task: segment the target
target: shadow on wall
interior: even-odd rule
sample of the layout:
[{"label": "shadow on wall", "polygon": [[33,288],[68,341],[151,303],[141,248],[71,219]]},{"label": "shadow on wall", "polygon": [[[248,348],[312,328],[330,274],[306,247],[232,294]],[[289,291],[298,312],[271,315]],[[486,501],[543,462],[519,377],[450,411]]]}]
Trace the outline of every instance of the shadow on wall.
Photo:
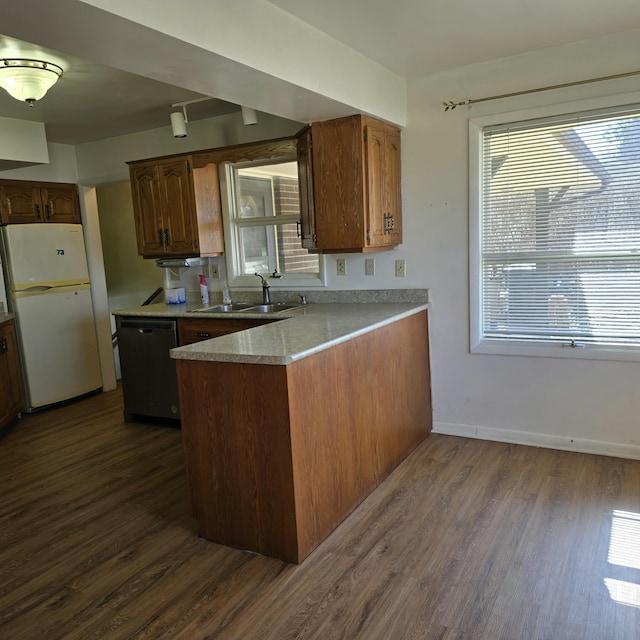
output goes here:
[{"label": "shadow on wall", "polygon": [[[159,287],[163,287],[163,272],[155,264],[155,260],[144,260],[137,252],[133,208],[130,183],[126,181],[96,187],[96,193],[108,297],[110,311],[140,305]],[[121,378],[118,356],[116,351],[116,377]],[[115,331],[115,319],[111,316],[112,331]],[[163,301],[162,296],[155,301]]]}]

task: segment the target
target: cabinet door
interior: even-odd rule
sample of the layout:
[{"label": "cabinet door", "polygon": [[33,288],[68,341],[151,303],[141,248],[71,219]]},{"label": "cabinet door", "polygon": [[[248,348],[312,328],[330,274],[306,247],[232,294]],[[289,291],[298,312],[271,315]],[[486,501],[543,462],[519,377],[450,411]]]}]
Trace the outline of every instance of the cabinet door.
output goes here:
[{"label": "cabinet door", "polygon": [[313,183],[313,169],[311,128],[308,128],[299,136],[297,144],[297,159],[300,203],[301,227],[301,244],[303,248],[310,249],[316,248],[316,233],[314,200]]},{"label": "cabinet door", "polygon": [[329,252],[333,250],[340,251],[362,249],[365,245],[365,195],[363,151],[361,121],[359,115],[325,122],[313,123],[312,128],[313,152],[313,184],[315,204],[315,221],[317,237],[317,248]]},{"label": "cabinet door", "polygon": [[0,426],[4,426],[19,414],[22,409],[22,403],[21,380],[15,330],[12,323],[0,326],[0,387],[2,391],[0,399]]},{"label": "cabinet door", "polygon": [[162,221],[160,206],[160,195],[155,164],[144,164],[130,167],[133,203],[138,253],[146,257],[155,257],[163,255],[165,251]]},{"label": "cabinet door", "polygon": [[401,240],[401,220],[400,173],[400,134],[371,126],[367,126],[365,137],[365,151],[366,155],[368,208],[369,226],[368,243],[371,247],[400,244]]},{"label": "cabinet door", "polygon": [[388,243],[395,245],[402,244],[402,215],[401,192],[401,137],[399,132],[386,132],[386,139],[384,164],[385,204],[384,208],[391,216],[387,231]]},{"label": "cabinet door", "polygon": [[160,197],[163,222],[162,232],[164,240],[166,254],[181,255],[193,255],[198,253],[199,249],[195,234],[194,215],[194,203],[193,184],[191,178],[191,165],[187,159],[164,162],[159,165],[159,175]]},{"label": "cabinet door", "polygon": [[63,223],[81,223],[81,218],[79,202],[77,190],[75,186],[59,185],[48,185],[40,190],[43,209],[46,222]]},{"label": "cabinet door", "polygon": [[3,224],[45,222],[44,213],[40,199],[40,189],[36,186],[24,182],[16,181],[3,181],[0,185],[0,206],[1,220]]}]

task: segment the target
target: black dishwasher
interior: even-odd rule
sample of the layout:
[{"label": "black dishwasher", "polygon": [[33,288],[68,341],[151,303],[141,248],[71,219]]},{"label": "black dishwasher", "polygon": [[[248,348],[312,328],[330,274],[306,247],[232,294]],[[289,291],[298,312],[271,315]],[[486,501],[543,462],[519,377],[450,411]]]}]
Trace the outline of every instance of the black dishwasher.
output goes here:
[{"label": "black dishwasher", "polygon": [[178,346],[176,320],[136,317],[120,317],[116,319],[119,354],[121,369],[125,419],[129,421],[141,416],[174,419],[180,419],[176,366],[175,361],[170,357],[169,350]]}]

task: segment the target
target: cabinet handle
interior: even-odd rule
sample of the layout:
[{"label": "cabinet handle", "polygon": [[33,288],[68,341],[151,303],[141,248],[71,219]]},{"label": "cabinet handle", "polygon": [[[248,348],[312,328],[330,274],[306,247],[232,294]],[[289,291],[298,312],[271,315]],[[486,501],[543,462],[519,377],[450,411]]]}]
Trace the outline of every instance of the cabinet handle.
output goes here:
[{"label": "cabinet handle", "polygon": [[160,229],[158,229],[158,241],[161,247],[162,245],[163,247],[163,237],[162,230]]},{"label": "cabinet handle", "polygon": [[164,231],[164,235],[165,245],[168,246],[171,244],[170,241],[169,229],[165,227]]},{"label": "cabinet handle", "polygon": [[35,204],[34,209],[35,207],[35,210],[36,218],[39,219],[41,218],[40,208],[38,204]]}]

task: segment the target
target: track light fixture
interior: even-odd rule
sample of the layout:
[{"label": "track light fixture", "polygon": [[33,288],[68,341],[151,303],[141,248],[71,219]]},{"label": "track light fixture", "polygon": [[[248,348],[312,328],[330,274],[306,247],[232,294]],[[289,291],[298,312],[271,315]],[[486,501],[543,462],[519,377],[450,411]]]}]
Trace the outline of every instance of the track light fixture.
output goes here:
[{"label": "track light fixture", "polygon": [[186,107],[184,104],[182,107],[183,111],[175,111],[170,114],[170,118],[174,138],[183,138],[187,137],[187,133],[186,124],[188,121],[186,111]]},{"label": "track light fixture", "polygon": [[26,102],[32,107],[36,101],[41,99],[63,74],[63,70],[59,65],[49,62],[39,60],[23,58],[0,58],[0,86],[6,90],[15,99]]},{"label": "track light fixture", "polygon": [[171,105],[172,108],[181,108],[183,111],[175,111],[170,114],[170,118],[174,138],[183,138],[187,137],[187,130],[186,125],[188,122],[186,107],[187,105],[215,99],[211,97],[204,97],[176,103]]},{"label": "track light fixture", "polygon": [[257,124],[258,121],[256,111],[252,108],[241,106],[241,109],[243,122],[244,126]]}]

